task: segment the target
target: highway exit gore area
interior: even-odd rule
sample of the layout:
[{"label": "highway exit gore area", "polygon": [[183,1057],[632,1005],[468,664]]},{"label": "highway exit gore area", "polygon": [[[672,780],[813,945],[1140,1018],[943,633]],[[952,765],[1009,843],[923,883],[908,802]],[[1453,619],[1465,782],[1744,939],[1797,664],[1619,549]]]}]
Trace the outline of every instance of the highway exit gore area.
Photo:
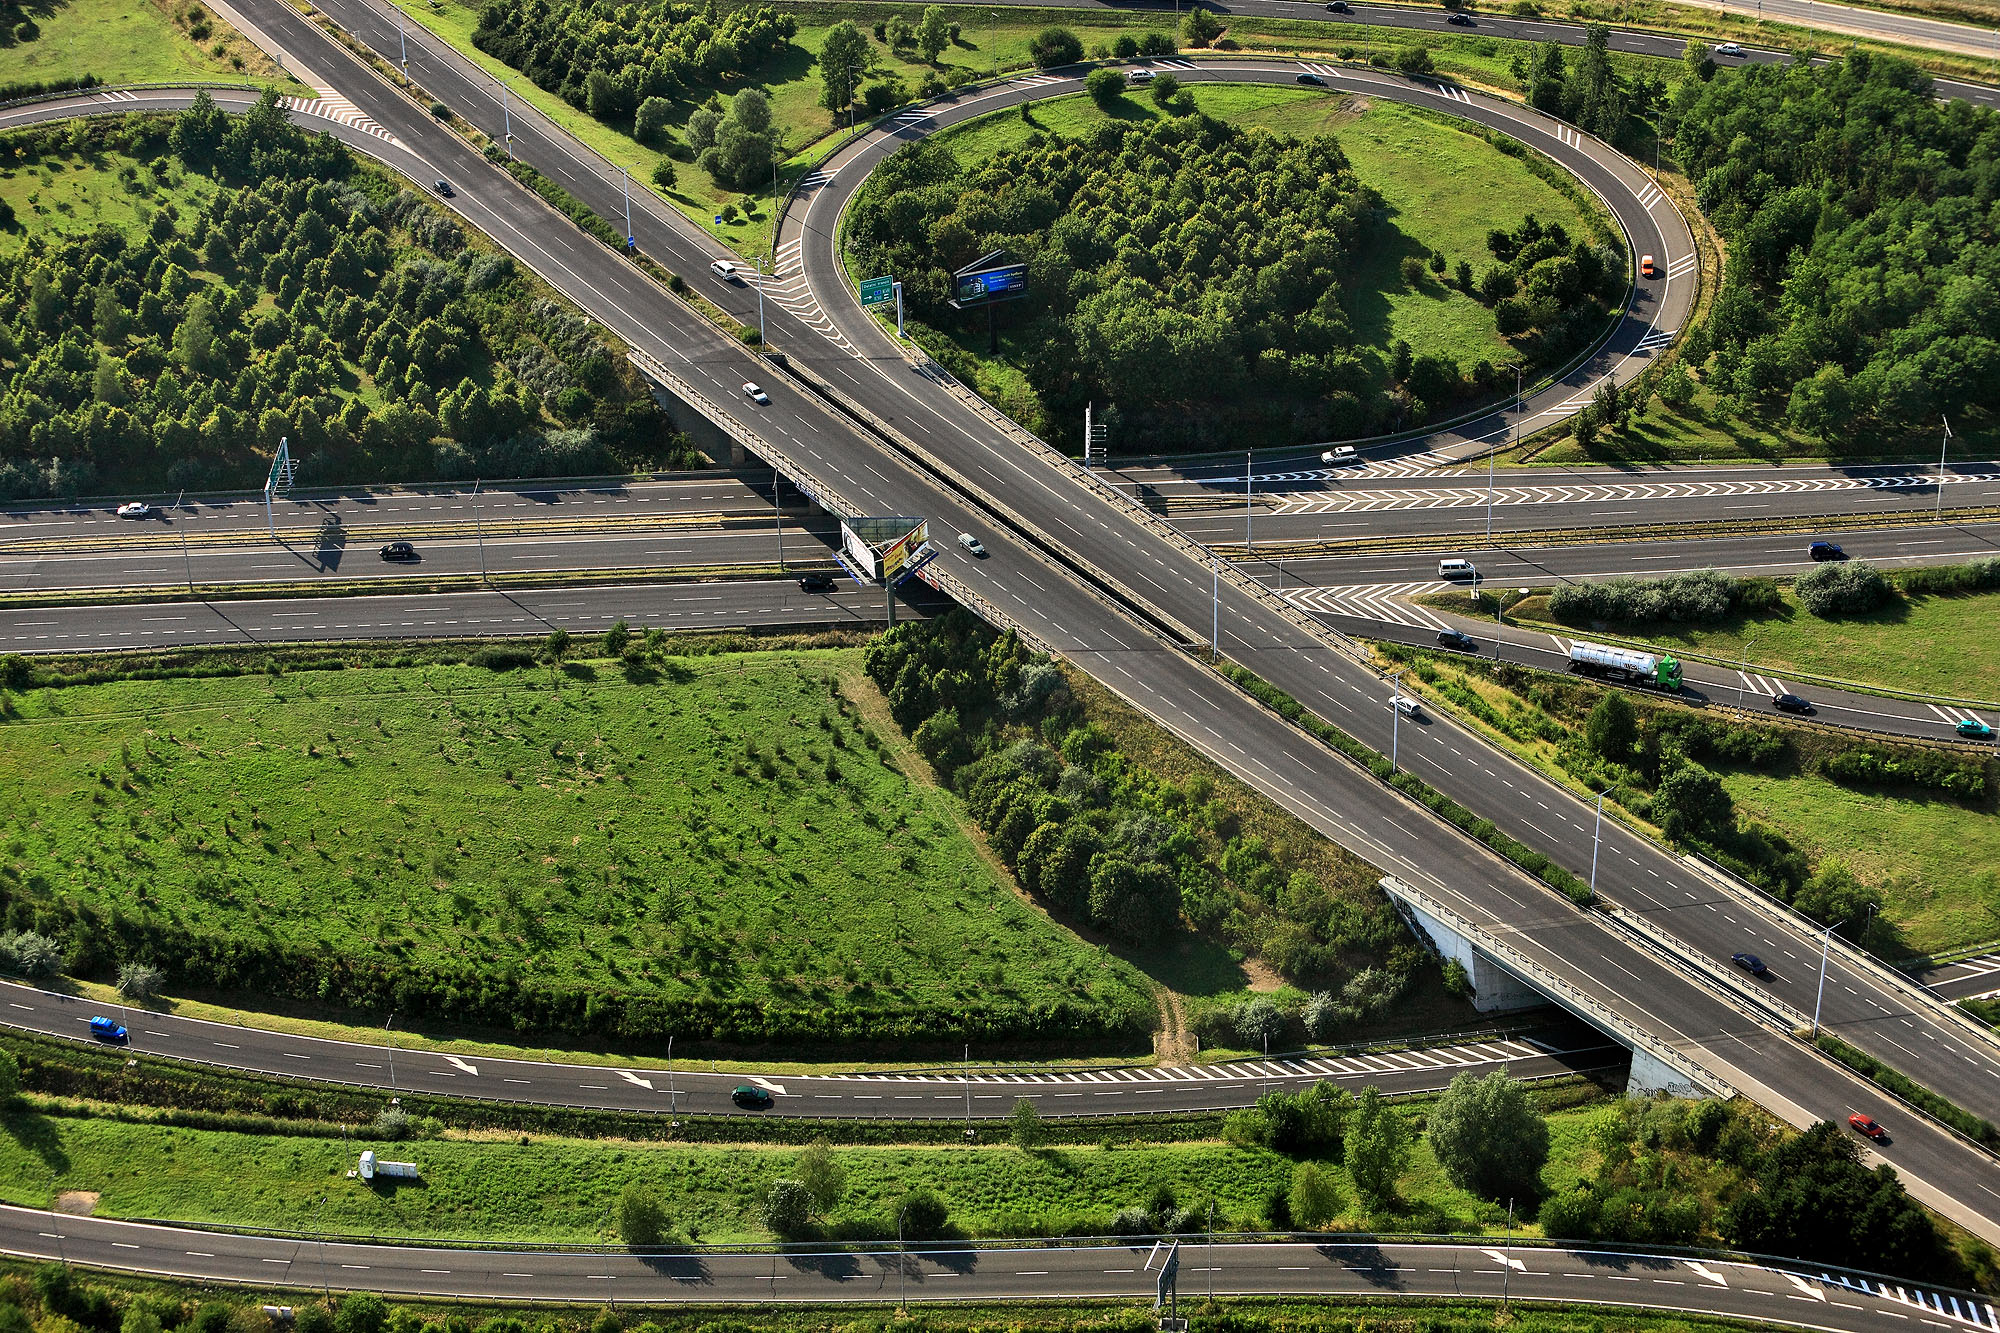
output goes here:
[{"label": "highway exit gore area", "polygon": [[489,649],[481,664],[399,667],[369,656],[352,669],[31,689],[11,694],[0,767],[7,811],[0,873],[14,930],[34,926],[69,941],[70,967],[104,979],[138,958],[166,968],[170,987],[259,1002],[426,1014],[428,1021],[613,1041],[862,1044],[887,1040],[1142,1044],[1153,1010],[1135,971],[1064,932],[1018,898],[968,840],[952,797],[916,777],[898,742],[864,722],[855,699],[872,692],[852,650],[683,658],[648,655],[642,641],[629,660],[590,660],[594,645],[556,667],[526,650]]}]

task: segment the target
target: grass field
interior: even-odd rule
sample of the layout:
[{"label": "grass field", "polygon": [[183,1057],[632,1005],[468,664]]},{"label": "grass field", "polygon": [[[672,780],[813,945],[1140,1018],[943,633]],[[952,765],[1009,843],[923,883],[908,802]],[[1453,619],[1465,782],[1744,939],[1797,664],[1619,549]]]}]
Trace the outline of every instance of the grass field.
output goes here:
[{"label": "grass field", "polygon": [[[653,1189],[676,1225],[712,1242],[768,1238],[758,1208],[771,1180],[793,1175],[800,1149],[756,1146],[695,1147],[548,1138],[384,1142],[235,1133],[13,1111],[0,1118],[0,1200],[43,1207],[61,1190],[99,1193],[98,1214],[376,1235],[553,1242],[614,1240],[613,1206],[624,1185],[637,1180]],[[1213,1143],[1048,1148],[1027,1153],[1004,1144],[966,1147],[841,1147],[831,1150],[846,1173],[846,1196],[829,1220],[863,1230],[873,1220],[893,1234],[895,1202],[914,1188],[931,1188],[948,1204],[954,1224],[969,1235],[1101,1233],[1117,1209],[1145,1206],[1159,1185],[1170,1185],[1184,1209],[1215,1201],[1217,1229],[1261,1229],[1263,1204],[1271,1190],[1289,1185],[1293,1162],[1274,1151]],[[1401,1187],[1404,1205],[1378,1220],[1397,1229],[1500,1231],[1506,1209],[1474,1198],[1447,1181],[1420,1136]],[[1552,1113],[1549,1181],[1564,1183],[1591,1169],[1591,1129],[1609,1108],[1597,1105]],[[422,1183],[372,1188],[344,1177],[365,1147],[388,1159],[418,1162]],[[1336,1226],[1353,1229],[1369,1222],[1341,1165],[1329,1162],[1345,1204]]]},{"label": "grass field", "polygon": [[[86,73],[111,84],[198,80],[276,82],[292,92],[304,90],[249,42],[213,14],[187,0],[48,0],[25,8],[33,16],[40,35],[25,41],[14,35],[12,18],[0,34],[0,85],[79,78]],[[209,35],[200,40],[190,35],[190,28],[205,23]]]},{"label": "grass field", "polygon": [[[1824,621],[1803,610],[1787,588],[1782,612],[1756,617],[1736,617],[1718,626],[1695,628],[1670,623],[1623,628],[1620,634],[1672,649],[1734,661],[1747,654],[1751,666],[1773,675],[1804,673],[1973,700],[2000,698],[2000,633],[1995,632],[1996,617],[2000,617],[2000,593],[1906,597],[1877,612],[1858,617]],[[1548,619],[1543,598],[1525,599],[1509,616],[1562,634],[1577,630]]]},{"label": "grass field", "polygon": [[1019,899],[968,838],[952,797],[901,772],[893,743],[876,738],[853,699],[872,695],[854,650],[684,658],[620,673],[615,663],[571,663],[560,681],[542,668],[502,674],[471,666],[286,673],[280,677],[121,683],[18,694],[0,751],[2,878],[18,909],[68,909],[70,937],[98,939],[93,971],[132,951],[155,954],[182,988],[387,1008],[502,1027],[643,1038],[703,1031],[730,1039],[924,1037],[961,1027],[993,1037],[1145,1031],[1153,1006],[1136,972],[1077,940]]},{"label": "grass field", "polygon": [[154,177],[148,165],[121,153],[109,152],[92,158],[48,156],[26,164],[12,162],[0,167],[0,197],[13,207],[18,226],[0,233],[0,255],[16,253],[32,235],[88,236],[103,224],[124,231],[136,231],[161,207],[171,203],[186,217],[196,216],[218,188],[213,178],[185,171],[170,159],[165,177]]}]

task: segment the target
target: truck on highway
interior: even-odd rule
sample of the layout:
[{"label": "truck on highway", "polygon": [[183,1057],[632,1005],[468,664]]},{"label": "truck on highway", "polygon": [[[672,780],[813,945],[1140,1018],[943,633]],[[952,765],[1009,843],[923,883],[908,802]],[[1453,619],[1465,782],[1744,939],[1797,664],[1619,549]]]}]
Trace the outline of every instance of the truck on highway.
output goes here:
[{"label": "truck on highway", "polygon": [[1682,687],[1682,673],[1680,663],[1670,655],[1656,655],[1604,645],[1573,640],[1568,651],[1570,671],[1600,676],[1614,682],[1631,684],[1678,693]]}]

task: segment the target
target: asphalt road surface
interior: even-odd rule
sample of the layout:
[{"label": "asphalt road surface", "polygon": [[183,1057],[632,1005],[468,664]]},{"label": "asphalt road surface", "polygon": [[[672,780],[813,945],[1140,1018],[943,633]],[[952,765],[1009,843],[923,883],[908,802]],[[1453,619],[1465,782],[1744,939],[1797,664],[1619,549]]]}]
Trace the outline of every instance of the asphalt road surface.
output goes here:
[{"label": "asphalt road surface", "polygon": [[[1148,1240],[995,1248],[932,1247],[637,1254],[625,1250],[481,1249],[255,1236],[0,1207],[0,1254],[125,1271],[264,1287],[374,1292],[395,1296],[605,1304],[933,1303],[991,1300],[1152,1299],[1165,1247]],[[1910,1330],[1919,1322],[1943,1329],[1996,1329],[1995,1311],[1982,1297],[1804,1266],[1687,1259],[1627,1252],[1513,1246],[1507,1242],[1425,1245],[1353,1240],[1203,1242],[1190,1236],[1178,1248],[1178,1290],[1181,1301],[1240,1295],[1304,1295],[1344,1298],[1425,1296],[1620,1306],[1734,1318],[1839,1333]]]},{"label": "asphalt road surface", "polygon": [[[1790,1118],[1840,1117],[1872,1094],[1756,1013],[1763,1000],[1713,967],[1745,938],[1744,906],[1650,843],[1614,828],[1605,834],[1599,890],[1645,914],[1686,953],[1662,957],[1573,908],[1250,701],[1168,642],[1217,613],[1223,651],[1383,751],[1392,744],[1384,683],[1242,585],[1226,579],[1214,604],[1207,564],[966,406],[844,307],[829,312],[834,337],[781,306],[770,327],[772,341],[817,371],[866,413],[925,443],[933,458],[922,462],[822,409],[813,397],[588,240],[277,0],[248,0],[245,6],[283,48],[304,51],[394,142],[351,137],[419,182],[443,174],[460,186],[452,205],[633,345],[659,358],[715,402],[732,402],[770,446],[793,455],[831,493],[858,512],[924,514],[943,529],[983,531],[993,556],[983,563],[948,550],[939,562],[1004,614],[1253,785],[1357,853],[1438,895],[1559,978]],[[1981,1114],[2000,1115],[2000,1064],[1991,1045],[1843,956],[1832,966],[1825,1015],[1835,1030]],[[1581,874],[1592,862],[1593,842],[1577,801],[1447,723],[1400,729],[1402,763]],[[2000,1235],[1988,1197],[2000,1201],[2000,1166],[1919,1121],[1898,1130],[1894,1160],[1917,1192],[1981,1234]],[[1364,76],[1356,88],[1497,119],[1636,204],[1647,187],[1643,172],[1587,141],[1571,146],[1552,122],[1536,127],[1507,105]],[[681,263],[691,243],[681,222],[634,203],[639,244],[700,282],[706,269]],[[578,180],[578,193],[612,216],[616,179]],[[743,407],[735,386],[756,376],[772,390],[770,406]],[[1817,952],[1802,924],[1770,924],[1784,945]],[[1772,985],[1793,1008],[1804,982],[1787,962]],[[854,152],[872,153],[897,132],[865,138]],[[11,116],[63,114],[47,105]],[[1629,225],[1658,228],[1648,211]],[[829,247],[823,229],[804,238]],[[1262,77],[1287,79],[1279,63]]]},{"label": "asphalt road surface", "polygon": [[[1461,1071],[1483,1075],[1497,1069],[1525,1079],[1623,1066],[1627,1052],[1580,1023],[1559,1018],[1511,1037],[1441,1043],[1408,1051],[1346,1056],[1298,1056],[1182,1067],[1139,1066],[1072,1072],[841,1074],[822,1075],[711,1073],[690,1062],[618,1066],[511,1060],[331,1041],[102,1004],[10,983],[0,983],[0,1024],[86,1042],[91,1018],[103,1013],[126,1027],[131,1056],[192,1061],[260,1074],[362,1086],[400,1093],[665,1114],[757,1114],[817,1118],[943,1120],[1003,1118],[1025,1097],[1047,1116],[1150,1114],[1236,1108],[1251,1104],[1265,1091],[1325,1081],[1352,1088],[1371,1085],[1395,1093],[1436,1091]],[[769,1108],[737,1108],[730,1098],[744,1084],[765,1090],[773,1100]]]}]

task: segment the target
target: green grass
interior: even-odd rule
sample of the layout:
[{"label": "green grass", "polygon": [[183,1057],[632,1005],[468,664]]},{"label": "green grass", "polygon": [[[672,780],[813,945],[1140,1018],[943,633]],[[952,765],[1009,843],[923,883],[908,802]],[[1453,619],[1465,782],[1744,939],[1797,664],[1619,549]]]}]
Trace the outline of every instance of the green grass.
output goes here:
[{"label": "green grass", "polygon": [[1917,793],[1846,787],[1814,775],[1775,777],[1745,772],[1724,772],[1722,780],[1742,813],[1778,828],[1817,861],[1825,857],[1842,859],[1862,882],[1880,888],[1884,899],[1882,916],[1899,931],[1898,946],[1911,954],[1931,954],[2000,936],[2000,887],[1992,882],[1993,867],[2000,866],[2000,824],[1990,804],[1975,808]]},{"label": "green grass", "polygon": [[19,694],[0,749],[1,879],[17,902],[87,907],[110,925],[99,954],[155,953],[183,988],[355,1004],[534,1030],[647,1039],[704,1032],[744,1042],[763,1037],[923,1038],[958,1026],[987,1037],[1144,1030],[1152,1006],[1135,971],[1080,942],[1019,899],[967,837],[951,796],[903,772],[895,743],[880,743],[849,698],[873,698],[853,649],[672,660],[620,675],[613,663],[571,665],[559,691],[546,669],[499,674],[473,667],[303,671],[272,678],[117,683]]},{"label": "green grass", "polygon": [[[13,1111],[0,1118],[0,1200],[46,1207],[59,1191],[95,1191],[98,1215],[437,1239],[581,1242],[616,1239],[612,1212],[619,1192],[635,1180],[653,1189],[678,1227],[696,1226],[705,1242],[767,1239],[758,1208],[771,1181],[795,1174],[799,1148],[663,1145],[541,1137],[401,1142],[241,1133]],[[1144,1207],[1161,1184],[1171,1186],[1183,1208],[1215,1201],[1217,1229],[1259,1229],[1268,1192],[1289,1184],[1294,1162],[1270,1150],[1213,1143],[1061,1147],[1025,1152],[1004,1144],[938,1147],[837,1147],[831,1151],[846,1173],[846,1195],[829,1220],[835,1228],[893,1230],[896,1202],[913,1188],[931,1188],[948,1204],[954,1224],[968,1235],[1100,1234],[1119,1208]],[[1390,1227],[1498,1233],[1505,1224],[1506,1208],[1470,1196],[1446,1179],[1420,1136],[1401,1186],[1403,1204],[1374,1220]],[[1609,1109],[1600,1105],[1552,1113],[1549,1181],[1567,1183],[1589,1166],[1592,1128]],[[424,1175],[421,1184],[372,1188],[345,1175],[367,1147],[384,1159],[415,1161]],[[1337,1228],[1358,1229],[1370,1221],[1341,1165],[1327,1162],[1345,1203]],[[1517,1218],[1516,1231],[1533,1236],[1535,1227]]]},{"label": "green grass", "polygon": [[30,7],[40,35],[25,42],[13,36],[14,18],[10,16],[0,37],[0,85],[78,78],[87,73],[108,84],[187,81],[274,82],[291,91],[306,91],[218,17],[209,13],[210,36],[198,42],[186,31],[191,21],[184,3],[161,4],[154,0],[55,0]]},{"label": "green grass", "polygon": [[[1886,687],[1978,700],[2000,698],[2000,593],[1902,597],[1882,610],[1859,617],[1825,621],[1805,611],[1787,588],[1782,611],[1769,615],[1733,618],[1718,626],[1694,628],[1670,623],[1622,628],[1619,634],[1678,651],[1695,652],[1732,662],[1747,654],[1751,664],[1771,675],[1806,673]],[[1548,620],[1543,598],[1523,601],[1510,615],[1560,633],[1575,633],[1578,629]]]},{"label": "green grass", "polygon": [[162,206],[174,205],[185,219],[199,215],[217,190],[217,183],[210,177],[184,171],[171,158],[165,175],[156,177],[147,164],[115,150],[87,158],[47,156],[25,163],[11,161],[0,169],[0,195],[14,210],[17,226],[0,234],[0,254],[15,254],[27,243],[30,235],[87,237],[102,225],[136,233]]}]

